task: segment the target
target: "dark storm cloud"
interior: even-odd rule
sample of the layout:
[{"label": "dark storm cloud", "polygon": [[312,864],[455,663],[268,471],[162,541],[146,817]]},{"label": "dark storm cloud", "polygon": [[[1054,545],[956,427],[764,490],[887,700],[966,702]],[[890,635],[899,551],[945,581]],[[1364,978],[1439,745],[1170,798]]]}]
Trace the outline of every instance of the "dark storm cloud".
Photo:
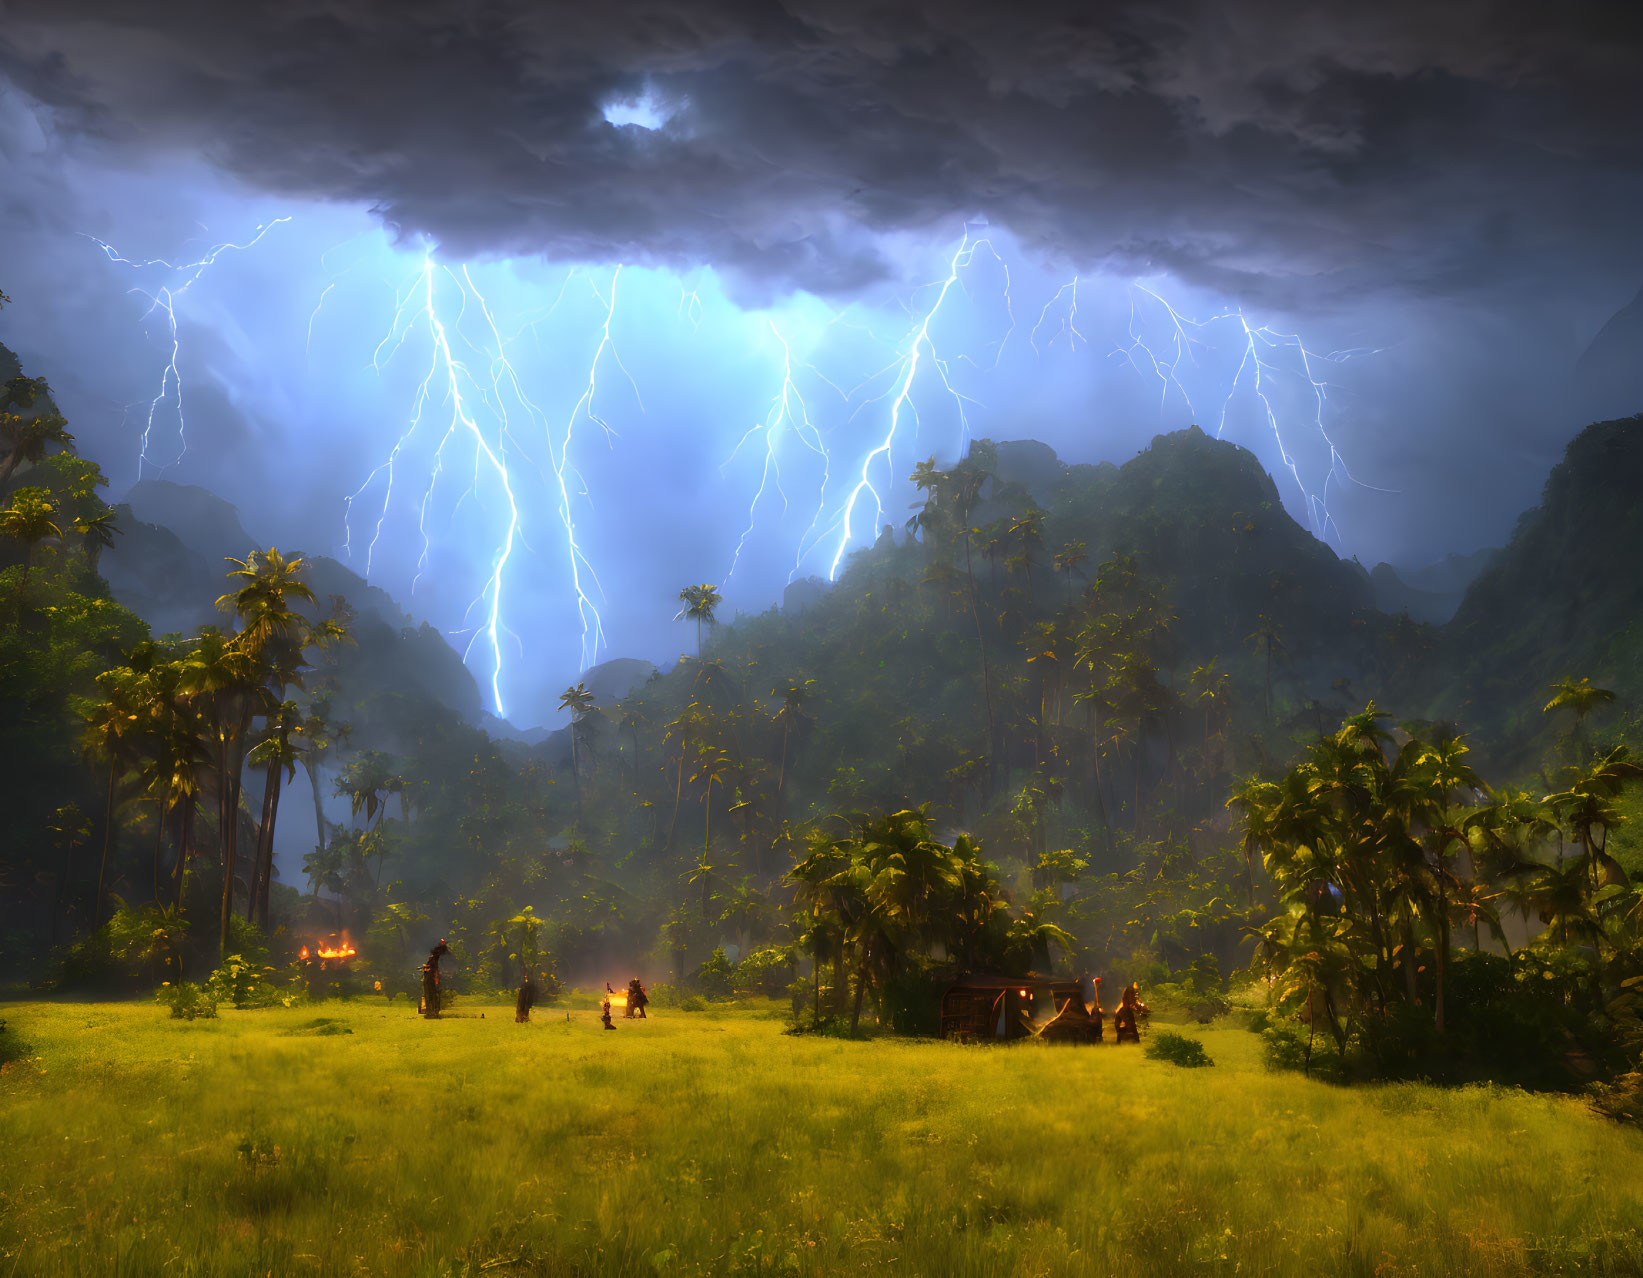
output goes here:
[{"label": "dark storm cloud", "polygon": [[[403,233],[427,232],[458,257],[541,252],[556,258],[714,264],[737,274],[744,288],[849,292],[891,271],[879,232],[954,227],[957,216],[987,216],[1060,259],[1166,269],[1243,296],[1317,303],[1379,287],[1442,294],[1561,274],[1638,266],[1630,217],[1643,169],[1640,7],[1473,0],[1360,4],[1180,2],[1126,6],[954,0],[791,0],[783,5],[733,0],[556,5],[458,0],[220,4],[175,0],[13,0],[0,11],[0,68],[70,127],[142,153],[201,153],[252,183],[283,193],[369,203]],[[607,125],[603,105],[647,90],[678,109],[656,132]]]}]

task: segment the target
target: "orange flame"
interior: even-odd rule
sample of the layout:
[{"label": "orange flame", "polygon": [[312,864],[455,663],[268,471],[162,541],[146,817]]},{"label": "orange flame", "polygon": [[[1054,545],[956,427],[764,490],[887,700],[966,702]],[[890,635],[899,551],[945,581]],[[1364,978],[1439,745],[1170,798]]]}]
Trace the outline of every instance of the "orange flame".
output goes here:
[{"label": "orange flame", "polygon": [[320,961],[333,960],[346,960],[357,955],[357,950],[345,934],[340,940],[329,943],[319,942],[312,953],[306,944],[301,947],[299,956],[302,961],[310,961],[311,957]]},{"label": "orange flame", "polygon": [[332,948],[321,945],[317,951],[318,957],[322,959],[343,959],[355,956],[358,950],[345,940],[339,946]]}]

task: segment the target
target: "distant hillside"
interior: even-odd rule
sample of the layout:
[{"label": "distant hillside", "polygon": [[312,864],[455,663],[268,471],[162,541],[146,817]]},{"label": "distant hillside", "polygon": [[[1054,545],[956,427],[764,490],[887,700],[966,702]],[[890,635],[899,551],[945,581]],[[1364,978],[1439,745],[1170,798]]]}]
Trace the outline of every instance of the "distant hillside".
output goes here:
[{"label": "distant hillside", "polygon": [[1451,554],[1433,563],[1414,568],[1397,568],[1387,563],[1379,563],[1368,573],[1376,607],[1387,614],[1406,613],[1415,621],[1438,625],[1448,622],[1458,609],[1468,587],[1499,553],[1493,549],[1485,549],[1466,556]]},{"label": "distant hillside", "polygon": [[1638,560],[1643,541],[1643,415],[1590,425],[1576,437],[1546,483],[1540,505],[1521,516],[1512,539],[1470,589],[1441,639],[1445,684],[1437,690],[1438,709],[1488,739],[1503,760],[1524,768],[1558,728],[1540,713],[1555,679],[1587,677],[1618,692],[1633,712],[1643,699],[1643,573]]},{"label": "distant hillside", "polygon": [[[212,602],[225,591],[226,558],[240,558],[261,543],[243,528],[236,507],[203,488],[147,479],[134,487],[118,511],[124,535],[104,554],[100,565],[115,598],[145,619],[156,633],[186,633],[203,624],[223,624]],[[353,627],[355,642],[341,653],[341,670],[352,698],[364,703],[379,695],[423,697],[475,724],[484,711],[477,683],[443,635],[425,622],[417,624],[390,595],[331,558],[308,554],[308,581],[323,607],[333,594],[346,598],[357,614]]]},{"label": "distant hillside", "polygon": [[1134,554],[1148,573],[1167,583],[1167,598],[1178,615],[1175,637],[1184,662],[1220,654],[1222,661],[1249,651],[1248,639],[1268,617],[1279,626],[1288,677],[1319,692],[1337,677],[1361,677],[1378,661],[1376,647],[1387,620],[1374,611],[1373,591],[1358,566],[1341,558],[1288,515],[1274,483],[1254,455],[1232,443],[1213,439],[1196,427],[1155,437],[1149,448],[1120,467],[1109,464],[1063,466],[1061,478],[1038,497],[1054,521],[1054,540],[1083,540],[1089,549],[1088,569],[1110,554]]}]

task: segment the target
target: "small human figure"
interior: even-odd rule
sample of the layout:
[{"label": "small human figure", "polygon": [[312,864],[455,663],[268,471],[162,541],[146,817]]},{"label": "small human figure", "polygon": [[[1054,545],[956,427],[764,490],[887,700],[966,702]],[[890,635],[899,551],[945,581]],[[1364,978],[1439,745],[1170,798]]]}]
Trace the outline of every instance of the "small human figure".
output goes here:
[{"label": "small human figure", "polygon": [[607,996],[602,1003],[602,1010],[601,1019],[606,1030],[614,1030],[611,1009],[611,1000]]},{"label": "small human figure", "polygon": [[441,938],[438,943],[431,951],[428,959],[421,968],[422,992],[420,1011],[428,1019],[439,1018],[441,1007],[441,994],[439,965],[440,959],[450,952],[445,938]]},{"label": "small human figure", "polygon": [[1136,984],[1132,982],[1123,991],[1120,1005],[1114,1015],[1115,1040],[1119,1043],[1128,1042],[1140,1043],[1139,1018],[1149,1010],[1145,1004],[1140,1001]]},{"label": "small human figure", "polygon": [[1093,1038],[1097,1041],[1102,1040],[1105,1014],[1100,1001],[1100,989],[1102,977],[1085,976],[1083,983],[1083,992],[1086,1011],[1094,1026]]},{"label": "small human figure", "polygon": [[647,1019],[645,1008],[648,1004],[648,994],[638,978],[634,978],[630,985],[629,1006],[636,1009],[638,1018]]},{"label": "small human figure", "polygon": [[518,989],[516,999],[516,1023],[528,1023],[530,1019],[530,1011],[537,999],[538,990],[533,978],[527,973],[525,981]]},{"label": "small human figure", "polygon": [[634,1019],[637,1011],[636,1001],[638,981],[634,979],[629,982],[625,995],[624,1004],[624,1019]]}]

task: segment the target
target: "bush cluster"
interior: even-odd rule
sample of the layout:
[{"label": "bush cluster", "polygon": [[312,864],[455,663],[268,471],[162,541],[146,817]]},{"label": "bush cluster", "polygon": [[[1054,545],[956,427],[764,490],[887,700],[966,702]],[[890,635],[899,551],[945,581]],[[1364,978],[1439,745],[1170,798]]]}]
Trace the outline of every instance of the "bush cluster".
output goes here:
[{"label": "bush cluster", "polygon": [[1145,1055],[1150,1059],[1158,1059],[1184,1068],[1194,1068],[1214,1065],[1199,1040],[1168,1032],[1161,1032],[1151,1036],[1145,1047]]}]

